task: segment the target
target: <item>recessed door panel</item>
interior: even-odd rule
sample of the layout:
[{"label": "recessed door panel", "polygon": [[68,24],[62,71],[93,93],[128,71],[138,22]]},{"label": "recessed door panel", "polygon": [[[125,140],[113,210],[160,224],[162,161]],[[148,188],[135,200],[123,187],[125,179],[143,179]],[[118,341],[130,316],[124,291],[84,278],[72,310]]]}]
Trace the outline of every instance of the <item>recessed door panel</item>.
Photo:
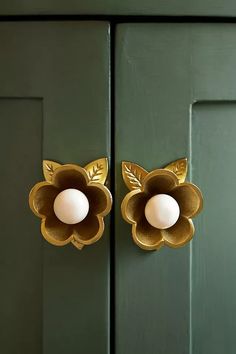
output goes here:
[{"label": "recessed door panel", "polygon": [[31,216],[28,206],[28,197],[29,187],[41,173],[41,158],[42,122],[42,99],[12,99],[0,98],[1,134],[0,144],[2,153],[1,164],[1,181],[2,189],[0,194],[1,206],[1,244],[0,253],[1,265],[0,269],[1,287],[1,308],[0,312],[1,346],[5,353],[24,352],[42,353],[42,336],[43,280],[42,262],[43,256],[42,249],[43,245],[42,238],[38,237],[38,225]]},{"label": "recessed door panel", "polygon": [[201,231],[203,241],[200,237],[195,239],[194,246],[192,250],[192,265],[191,269],[192,289],[192,339],[193,353],[215,353],[219,354],[223,352],[234,353],[236,342],[234,332],[236,324],[235,315],[236,305],[235,296],[236,292],[234,278],[234,270],[236,266],[236,259],[234,250],[236,245],[235,232],[235,201],[236,197],[234,183],[234,177],[236,170],[234,162],[236,154],[235,134],[236,128],[236,101],[221,101],[209,102],[198,102],[193,106],[192,123],[192,152],[194,169],[192,174],[202,186],[203,192],[207,197],[205,201],[205,211],[196,225]]}]

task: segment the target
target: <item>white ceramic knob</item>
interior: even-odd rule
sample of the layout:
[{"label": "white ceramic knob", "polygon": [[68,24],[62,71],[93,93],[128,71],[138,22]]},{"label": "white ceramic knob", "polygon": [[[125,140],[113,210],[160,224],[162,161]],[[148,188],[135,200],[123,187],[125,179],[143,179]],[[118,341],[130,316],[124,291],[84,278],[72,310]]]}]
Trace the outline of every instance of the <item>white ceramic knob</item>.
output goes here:
[{"label": "white ceramic knob", "polygon": [[54,211],[56,215],[59,220],[66,224],[76,224],[82,221],[87,216],[89,209],[89,202],[85,194],[80,191],[76,189],[66,189],[58,194],[54,202]]},{"label": "white ceramic knob", "polygon": [[176,200],[172,197],[166,194],[158,194],[149,199],[145,207],[145,216],[148,222],[154,227],[160,229],[165,229],[169,228],[175,224],[179,218],[180,210],[179,206]]}]

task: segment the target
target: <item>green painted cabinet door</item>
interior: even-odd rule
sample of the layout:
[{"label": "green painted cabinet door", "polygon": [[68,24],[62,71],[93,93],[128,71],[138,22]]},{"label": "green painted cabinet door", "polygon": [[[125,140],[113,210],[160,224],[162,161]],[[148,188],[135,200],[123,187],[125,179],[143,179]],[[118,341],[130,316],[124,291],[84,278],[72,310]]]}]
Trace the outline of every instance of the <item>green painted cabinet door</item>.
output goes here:
[{"label": "green painted cabinet door", "polygon": [[[71,245],[60,247],[52,246],[43,239],[40,232],[40,221],[32,215],[28,205],[28,194],[31,186],[42,179],[42,159],[50,159],[65,163],[71,162],[83,165],[99,157],[110,156],[109,59],[109,24],[104,22],[6,22],[0,24],[1,53],[0,58],[0,111],[1,191],[0,195],[1,211],[0,284],[0,352],[6,354],[66,354],[95,354],[109,354],[109,230],[97,244],[79,251]],[[107,231],[110,224],[107,219]]]},{"label": "green painted cabinet door", "polygon": [[130,225],[121,220],[120,202],[127,191],[121,177],[121,169],[117,167],[116,182],[116,354],[234,354],[236,350],[236,285],[235,280],[236,258],[236,218],[235,214],[236,194],[235,184],[236,132],[236,24],[170,24],[136,24],[122,24],[118,26],[116,38],[116,162],[118,167],[123,160],[136,162],[148,170],[163,166],[179,158],[188,157],[190,166],[188,178],[201,187],[204,198],[204,209],[201,215],[195,220],[196,232],[192,243],[178,250],[164,247],[158,251],[147,252],[138,248],[132,241]]}]

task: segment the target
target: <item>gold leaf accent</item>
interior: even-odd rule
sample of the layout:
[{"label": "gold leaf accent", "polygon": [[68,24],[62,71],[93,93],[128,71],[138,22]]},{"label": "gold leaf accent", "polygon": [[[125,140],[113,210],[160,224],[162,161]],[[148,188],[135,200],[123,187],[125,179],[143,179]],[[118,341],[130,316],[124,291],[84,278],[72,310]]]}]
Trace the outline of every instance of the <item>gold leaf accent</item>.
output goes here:
[{"label": "gold leaf accent", "polygon": [[143,184],[143,180],[147,174],[148,172],[140,166],[134,163],[124,161],[123,163],[122,161],[122,171],[123,179],[127,187],[131,190],[139,189],[141,188]]},{"label": "gold leaf accent", "polygon": [[108,162],[107,158],[103,158],[90,162],[89,164],[84,167],[88,174],[90,181],[104,184],[106,180],[108,172]]},{"label": "gold leaf accent", "polygon": [[71,243],[79,250],[83,250],[81,249],[85,246],[84,245],[80,243],[73,237],[71,241]]},{"label": "gold leaf accent", "polygon": [[43,160],[43,172],[45,179],[47,182],[51,182],[52,178],[52,176],[54,172],[57,168],[61,166],[62,165],[58,163],[50,160]]},{"label": "gold leaf accent", "polygon": [[188,163],[187,158],[183,158],[175,161],[167,165],[164,169],[174,172],[178,178],[180,183],[183,183],[185,180],[187,175],[188,167]]}]

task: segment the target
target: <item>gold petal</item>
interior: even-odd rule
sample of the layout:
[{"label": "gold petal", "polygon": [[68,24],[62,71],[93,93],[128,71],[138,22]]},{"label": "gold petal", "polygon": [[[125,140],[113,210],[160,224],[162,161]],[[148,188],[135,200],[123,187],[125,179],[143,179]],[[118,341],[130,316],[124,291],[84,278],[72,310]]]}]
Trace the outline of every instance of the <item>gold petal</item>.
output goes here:
[{"label": "gold petal", "polygon": [[84,167],[87,172],[88,176],[90,181],[93,182],[104,184],[107,178],[108,170],[108,159],[106,158],[102,158],[91,162],[87,165]]},{"label": "gold petal", "polygon": [[180,217],[176,224],[170,228],[168,229],[162,230],[163,237],[165,241],[165,244],[173,248],[177,248],[182,246],[184,245],[192,239],[194,232],[194,226],[191,219],[189,219],[183,216],[180,216]]},{"label": "gold petal", "polygon": [[203,204],[203,199],[202,194],[199,188],[195,185],[191,183],[183,183],[176,187],[170,194],[178,203],[180,207],[180,214],[189,218],[191,218],[200,212],[202,208]]},{"label": "gold petal", "polygon": [[41,231],[45,239],[50,243],[54,245],[61,246],[68,244],[72,239],[73,227],[69,225],[63,223],[58,219],[57,219],[55,215],[50,216],[50,217],[42,219],[41,227]]},{"label": "gold petal", "polygon": [[164,244],[164,240],[162,234],[162,230],[160,230],[151,226],[147,221],[144,215],[142,219],[143,220],[140,220],[138,224],[134,224],[132,227],[132,234],[134,242],[141,248],[147,250],[156,250],[160,248]]},{"label": "gold petal", "polygon": [[36,215],[40,217],[49,216],[53,213],[53,203],[59,191],[58,189],[47,182],[40,182],[35,185],[31,190],[29,196],[29,204],[31,209],[35,214]]},{"label": "gold petal", "polygon": [[121,207],[122,215],[125,220],[130,223],[138,222],[142,217],[144,215],[144,211],[146,203],[148,199],[148,198],[144,193],[139,190],[134,190],[126,194],[126,195],[122,202]]},{"label": "gold petal", "polygon": [[144,191],[150,195],[151,196],[164,193],[164,194],[168,193],[179,184],[178,178],[177,177],[173,172],[163,169],[157,169],[147,174],[143,182],[144,186]]},{"label": "gold petal", "polygon": [[89,201],[90,209],[91,213],[95,215],[105,216],[106,215],[110,212],[112,204],[112,196],[109,190],[104,185],[96,183],[91,182],[90,181],[86,190],[86,195]]},{"label": "gold petal", "polygon": [[93,215],[92,213],[89,213],[87,217],[81,222],[75,225],[74,226],[74,230],[73,235],[76,240],[80,243],[84,245],[89,245],[99,240],[101,237],[104,231],[104,222],[102,217]]},{"label": "gold petal", "polygon": [[77,165],[72,164],[69,164],[65,165],[60,166],[62,167],[57,168],[52,177],[52,184],[59,188],[61,190],[63,190],[69,188],[74,188],[83,191],[86,189],[87,184],[89,180],[88,179],[87,172],[81,167]]}]

